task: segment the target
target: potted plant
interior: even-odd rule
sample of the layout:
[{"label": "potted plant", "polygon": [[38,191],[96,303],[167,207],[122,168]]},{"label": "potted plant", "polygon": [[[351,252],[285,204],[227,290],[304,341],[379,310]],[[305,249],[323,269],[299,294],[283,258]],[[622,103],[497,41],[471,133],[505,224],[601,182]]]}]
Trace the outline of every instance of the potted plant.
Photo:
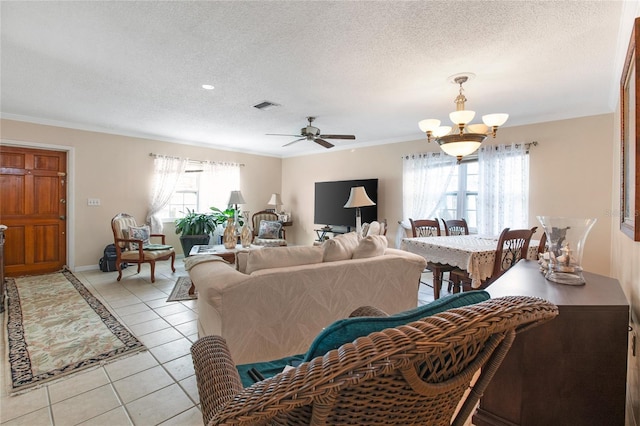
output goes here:
[{"label": "potted plant", "polygon": [[216,228],[218,224],[216,217],[212,214],[208,213],[198,213],[194,210],[187,209],[187,213],[184,217],[176,219],[175,224],[175,230],[176,234],[181,234],[180,239],[183,250],[185,256],[188,256],[191,250],[194,245],[206,245],[209,243],[210,235]]},{"label": "potted plant", "polygon": [[[234,208],[230,207],[224,210],[222,210],[216,207],[209,207],[212,211],[211,215],[215,218],[217,230],[214,234],[214,237],[218,236],[216,237],[220,240],[215,242],[221,245],[222,241],[222,233],[229,219],[236,219],[236,212]],[[238,222],[236,226],[241,227],[244,223],[245,219],[239,211],[238,213],[237,220]]]},{"label": "potted plant", "polygon": [[[226,209],[224,211],[218,208],[214,207],[209,207],[212,211],[211,214],[215,217],[217,224],[223,225],[226,224],[228,218],[235,218],[235,209],[231,207]],[[240,212],[238,215],[238,222],[241,227],[244,222],[244,218]]]}]

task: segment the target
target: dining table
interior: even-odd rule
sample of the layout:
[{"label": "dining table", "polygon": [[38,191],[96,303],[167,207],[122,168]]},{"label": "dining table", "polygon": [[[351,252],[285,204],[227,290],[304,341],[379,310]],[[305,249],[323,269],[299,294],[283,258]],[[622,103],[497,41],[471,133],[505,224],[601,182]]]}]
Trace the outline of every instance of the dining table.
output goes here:
[{"label": "dining table", "polygon": [[[472,288],[479,288],[483,280],[489,278],[492,273],[499,236],[475,234],[465,235],[423,237],[403,238],[400,249],[417,254],[425,258],[430,264],[439,265],[446,265],[458,268],[467,272],[471,280]],[[436,266],[433,276],[434,298],[439,298],[442,281],[442,274]],[[539,240],[531,239],[526,257],[537,261],[537,255]]]}]

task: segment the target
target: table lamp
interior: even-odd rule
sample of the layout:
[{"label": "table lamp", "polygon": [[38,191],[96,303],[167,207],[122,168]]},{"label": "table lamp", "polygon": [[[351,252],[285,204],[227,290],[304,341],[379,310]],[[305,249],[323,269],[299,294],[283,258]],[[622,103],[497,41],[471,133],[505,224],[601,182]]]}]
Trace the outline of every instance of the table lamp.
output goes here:
[{"label": "table lamp", "polygon": [[364,186],[357,187],[351,187],[350,194],[349,198],[343,208],[356,208],[356,231],[358,235],[361,235],[361,231],[362,227],[361,222],[361,214],[360,207],[372,206],[377,204],[371,200],[367,194]]},{"label": "table lamp", "polygon": [[279,207],[283,204],[279,193],[273,193],[270,199],[267,204],[275,206],[275,213],[279,213],[280,211]]},{"label": "table lamp", "polygon": [[240,190],[235,190],[231,192],[229,200],[228,205],[233,205],[234,207],[234,221],[237,228],[238,220],[238,204],[244,204],[246,203],[242,195]]}]

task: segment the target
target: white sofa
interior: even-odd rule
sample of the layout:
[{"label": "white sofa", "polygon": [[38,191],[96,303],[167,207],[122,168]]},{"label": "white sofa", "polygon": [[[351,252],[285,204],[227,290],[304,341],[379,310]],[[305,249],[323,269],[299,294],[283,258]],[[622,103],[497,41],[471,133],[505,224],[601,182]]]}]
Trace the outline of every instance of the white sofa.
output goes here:
[{"label": "white sofa", "polygon": [[360,240],[352,233],[328,241],[321,247],[270,247],[238,253],[235,266],[222,261],[200,262],[189,268],[189,273],[198,293],[198,336],[219,335],[226,339],[236,364],[265,361],[305,352],[316,335],[333,321],[347,317],[355,308],[365,305],[374,306],[392,314],[416,307],[420,275],[425,267],[425,258],[408,252],[387,248],[385,236],[370,236]]}]

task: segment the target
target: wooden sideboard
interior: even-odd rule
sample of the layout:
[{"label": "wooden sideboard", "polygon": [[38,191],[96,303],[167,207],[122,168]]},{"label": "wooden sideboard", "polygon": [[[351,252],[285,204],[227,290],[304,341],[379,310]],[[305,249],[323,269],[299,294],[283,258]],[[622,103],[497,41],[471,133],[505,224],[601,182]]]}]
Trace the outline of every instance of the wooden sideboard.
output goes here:
[{"label": "wooden sideboard", "polygon": [[540,297],[558,305],[560,315],[551,321],[517,335],[513,345],[481,400],[479,408],[473,417],[473,424],[477,426],[550,425],[625,425],[625,414],[629,313],[629,305],[617,280],[592,273],[584,273],[586,284],[582,286],[568,286],[547,281],[539,270],[537,262],[523,260],[486,289],[494,297],[521,295]]}]

